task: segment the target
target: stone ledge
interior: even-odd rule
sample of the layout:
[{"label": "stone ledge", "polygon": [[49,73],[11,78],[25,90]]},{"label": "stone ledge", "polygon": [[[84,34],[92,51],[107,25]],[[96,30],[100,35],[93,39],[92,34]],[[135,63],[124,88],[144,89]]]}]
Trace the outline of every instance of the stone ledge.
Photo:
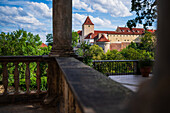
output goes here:
[{"label": "stone ledge", "polygon": [[65,78],[69,85],[77,101],[79,101],[80,105],[81,105],[82,109],[88,108],[92,109],[97,113],[123,113],[128,112],[124,109],[126,109],[126,104],[130,98],[133,94],[133,92],[121,85],[121,84],[114,81],[105,76],[99,72],[86,65],[79,61],[74,58],[68,57],[65,57],[61,58],[56,58],[57,61],[60,68],[65,76]]}]

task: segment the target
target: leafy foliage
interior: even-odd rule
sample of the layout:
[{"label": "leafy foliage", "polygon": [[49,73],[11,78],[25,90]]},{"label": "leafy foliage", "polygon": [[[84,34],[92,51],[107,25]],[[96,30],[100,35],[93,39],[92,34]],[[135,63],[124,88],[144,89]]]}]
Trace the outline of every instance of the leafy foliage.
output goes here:
[{"label": "leafy foliage", "polygon": [[78,41],[78,37],[79,37],[78,33],[74,31],[72,31],[72,46],[73,48],[77,46]]},{"label": "leafy foliage", "polygon": [[106,55],[105,53],[106,59],[107,60],[123,60],[124,58],[124,57],[121,53],[116,50],[110,50],[112,51],[107,51]]},{"label": "leafy foliage", "polygon": [[89,48],[89,54],[93,60],[100,60],[104,58],[102,58],[104,55],[104,53],[102,48],[95,44],[93,45]]},{"label": "leafy foliage", "polygon": [[48,44],[48,45],[52,46],[53,44],[53,35],[51,34],[47,34],[46,37],[46,41]]},{"label": "leafy foliage", "polygon": [[131,10],[132,12],[136,12],[137,17],[135,19],[129,20],[128,19],[127,25],[129,28],[136,27],[136,25],[137,23],[142,24],[143,24],[144,28],[146,28],[146,26],[152,26],[152,23],[156,21],[157,17],[157,0],[131,0],[132,6],[131,5]]},{"label": "leafy foliage", "polygon": [[153,51],[154,52],[156,44],[156,39],[154,35],[154,34],[151,33],[147,31],[145,31],[145,35],[141,38],[141,43],[140,41],[139,48],[142,50],[144,50],[152,52]]},{"label": "leafy foliage", "polygon": [[[73,48],[77,46],[78,40],[79,37],[77,36],[79,36],[77,32],[73,31],[72,32],[72,46]],[[53,35],[51,34],[47,34],[46,37],[46,41],[48,44],[48,45],[52,46],[53,44]]]},{"label": "leafy foliage", "polygon": [[0,55],[3,56],[7,56],[12,55],[10,56],[22,55],[26,56],[27,55],[39,55],[40,50],[37,50],[41,47],[39,46],[43,43],[40,40],[40,39],[39,35],[34,35],[31,33],[29,32],[28,34],[26,31],[22,30],[17,30],[19,31],[14,31],[10,33],[5,34],[3,31],[0,35]]},{"label": "leafy foliage", "polygon": [[[40,40],[40,39],[39,35],[34,35],[31,33],[30,32],[28,33],[22,29],[23,30],[18,30],[5,34],[3,31],[0,35],[0,56],[16,56],[20,55],[24,56],[41,55],[48,55],[52,47],[51,46],[45,47],[41,47],[39,46],[43,43]],[[30,76],[31,82],[30,87],[31,89],[35,89],[36,87],[36,74],[37,66],[35,62],[29,64],[30,72]],[[19,63],[19,65],[18,69],[20,74],[19,73],[20,85],[21,89],[23,89],[24,90],[26,86],[25,85],[25,73],[26,67],[25,63]],[[43,84],[41,84],[41,89],[45,90],[47,87],[47,75],[46,71],[47,67],[47,64],[42,63],[40,64],[41,70],[41,77]],[[15,67],[13,63],[8,63],[7,68],[8,66],[9,80],[9,85],[14,86],[14,71]],[[0,65],[0,78],[2,78],[2,65]]]}]

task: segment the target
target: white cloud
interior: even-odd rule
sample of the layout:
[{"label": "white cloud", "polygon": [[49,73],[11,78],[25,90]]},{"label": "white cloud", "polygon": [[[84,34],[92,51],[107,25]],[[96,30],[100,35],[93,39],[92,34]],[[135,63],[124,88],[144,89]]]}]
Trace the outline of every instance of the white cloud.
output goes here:
[{"label": "white cloud", "polygon": [[75,8],[81,10],[79,9],[83,9],[87,11],[88,12],[94,12],[94,11],[90,6],[89,7],[87,3],[86,5],[86,3],[79,0],[73,0],[73,5]]},{"label": "white cloud", "polygon": [[43,3],[31,2],[27,2],[28,6],[28,8],[32,14],[40,18],[51,18],[52,16],[52,8],[50,9],[47,5]]},{"label": "white cloud", "polygon": [[[22,28],[27,31],[30,32],[38,34],[40,34],[40,35],[44,43],[47,32],[50,33],[52,32],[52,8],[49,8],[46,4],[42,3],[32,2],[26,2],[24,3],[28,5],[20,5],[20,7],[6,6],[0,6],[0,28],[1,26],[0,32],[6,31],[4,32],[10,32],[14,31],[18,29],[22,29]],[[7,3],[10,4],[9,0]],[[1,0],[0,4],[2,2]]]},{"label": "white cloud", "polygon": [[99,4],[94,4],[93,7],[94,9],[99,11],[103,13],[107,13],[108,11],[108,10],[104,8]]},{"label": "white cloud", "polygon": [[[109,29],[115,29],[116,27],[115,25],[114,27],[110,20],[103,18],[105,19],[102,19],[98,17],[94,17],[90,15],[91,16],[89,16],[91,20],[94,24],[95,29],[102,29],[100,30]],[[74,28],[72,29],[77,30],[81,30],[82,28],[81,27],[87,17],[86,15],[82,15],[77,13],[75,14],[73,14],[73,24]]]},{"label": "white cloud", "polygon": [[0,10],[0,19],[1,23],[12,24],[26,24],[39,25],[43,25],[41,22],[34,17],[32,16],[31,18],[22,8],[12,7],[4,6],[0,6],[0,8],[3,10]]},{"label": "white cloud", "polygon": [[76,7],[74,8],[81,10],[79,9],[84,9],[89,12],[91,12],[87,10],[87,8],[89,8],[93,11],[92,12],[96,12],[98,11],[104,13],[109,13],[111,16],[116,17],[121,17],[132,16],[132,15],[129,10],[130,10],[128,6],[129,2],[130,4],[129,0],[127,0],[129,1],[124,3],[123,4],[124,0],[119,1],[121,0],[73,0],[73,7]]}]

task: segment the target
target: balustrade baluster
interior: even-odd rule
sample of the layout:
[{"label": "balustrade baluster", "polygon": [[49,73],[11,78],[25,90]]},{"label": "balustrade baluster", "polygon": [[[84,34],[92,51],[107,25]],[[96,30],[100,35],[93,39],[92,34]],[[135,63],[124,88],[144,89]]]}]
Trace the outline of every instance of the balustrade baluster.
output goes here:
[{"label": "balustrade baluster", "polygon": [[15,90],[15,94],[18,94],[19,93],[18,88],[19,90],[19,75],[18,66],[18,62],[14,63],[15,65],[14,76],[14,80]]},{"label": "balustrade baluster", "polygon": [[8,94],[7,88],[8,86],[8,75],[7,64],[9,63],[5,62],[3,64],[3,79],[4,93],[3,92],[4,95]]},{"label": "balustrade baluster", "polygon": [[41,91],[40,90],[41,79],[40,74],[40,62],[37,62],[37,68],[36,77],[37,89],[37,90],[38,95]]},{"label": "balustrade baluster", "polygon": [[26,77],[25,75],[26,88],[26,93],[27,93],[31,92],[29,91],[30,83],[30,75],[29,62],[26,62],[26,72],[25,73]]}]

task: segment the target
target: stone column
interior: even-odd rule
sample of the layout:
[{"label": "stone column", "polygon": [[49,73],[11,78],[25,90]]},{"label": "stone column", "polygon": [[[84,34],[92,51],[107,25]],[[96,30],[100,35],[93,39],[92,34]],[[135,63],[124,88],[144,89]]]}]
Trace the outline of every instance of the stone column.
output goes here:
[{"label": "stone column", "polygon": [[73,51],[71,46],[72,36],[72,0],[53,0],[53,45],[52,50],[50,54],[50,56],[71,56],[73,55]]},{"label": "stone column", "polygon": [[142,84],[140,89],[137,93],[133,100],[131,105],[132,109],[131,113],[169,113],[170,111],[170,88],[169,90],[170,82],[170,49],[169,45],[170,41],[170,33],[169,35],[170,27],[170,17],[169,12],[170,8],[169,5],[170,5],[168,0],[157,0],[158,8],[158,14],[157,33],[156,31],[157,36],[157,40],[156,57],[154,69],[153,74],[154,74],[151,80],[147,82],[146,82]]}]

